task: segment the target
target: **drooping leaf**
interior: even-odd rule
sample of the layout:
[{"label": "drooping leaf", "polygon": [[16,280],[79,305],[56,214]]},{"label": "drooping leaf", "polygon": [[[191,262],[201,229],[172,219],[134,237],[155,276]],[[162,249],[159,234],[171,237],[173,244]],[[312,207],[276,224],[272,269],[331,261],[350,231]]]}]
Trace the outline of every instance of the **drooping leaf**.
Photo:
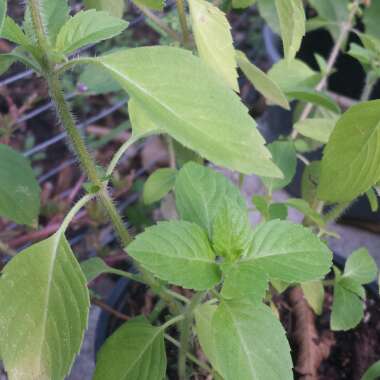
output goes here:
[{"label": "drooping leaf", "polygon": [[270,278],[282,280],[286,282],[303,282],[321,279],[330,270],[332,259],[332,255],[327,246],[308,229],[302,226],[286,221],[273,220],[259,226],[254,233],[251,249],[247,255],[242,260],[242,262],[253,262],[260,267],[268,274]]},{"label": "drooping leaf", "polygon": [[88,283],[89,283],[102,274],[107,273],[111,273],[113,272],[113,268],[109,267],[103,260],[97,257],[93,257],[81,263],[81,268],[86,278],[87,282]]},{"label": "drooping leaf", "polygon": [[242,255],[248,249],[252,236],[252,228],[248,216],[248,211],[240,209],[235,200],[226,198],[217,212],[212,225],[212,243],[214,250],[217,254],[230,259],[234,259]]},{"label": "drooping leaf", "polygon": [[123,16],[125,8],[125,1],[123,0],[85,0],[84,3],[86,8],[89,9],[95,8],[98,11],[106,11],[112,16],[119,18],[123,18]]},{"label": "drooping leaf", "polygon": [[288,199],[286,202],[287,205],[299,211],[312,221],[318,225],[318,226],[323,227],[325,224],[323,217],[308,204],[305,200],[297,198],[291,198],[293,199]]},{"label": "drooping leaf", "polygon": [[380,179],[380,101],[376,100],[359,104],[352,107],[339,119],[324,152],[321,170],[321,178],[318,189],[318,196],[320,199],[332,202],[342,202],[351,201],[359,195],[364,193]]},{"label": "drooping leaf", "polygon": [[105,56],[97,58],[97,62],[103,65],[143,107],[145,112],[158,127],[164,130],[182,144],[217,164],[248,174],[253,173],[276,177],[282,175],[270,159],[270,154],[264,146],[264,141],[237,95],[221,82],[217,74],[198,58],[181,48],[162,47],[147,47],[124,50]]},{"label": "drooping leaf", "polygon": [[314,71],[307,65],[303,62],[297,59],[290,61],[282,59],[274,65],[271,68],[268,73],[269,78],[273,80],[285,93],[297,90],[301,88],[314,88],[318,83],[320,79],[320,74]]},{"label": "drooping leaf", "polygon": [[239,302],[222,302],[213,315],[211,323],[212,333],[215,344],[215,352],[216,368],[225,380],[269,380],[289,380],[293,379],[289,342],[287,342],[283,328],[268,306]]},{"label": "drooping leaf", "polygon": [[7,12],[7,0],[0,0],[0,35],[1,35],[4,23],[6,18]]},{"label": "drooping leaf", "polygon": [[288,101],[285,95],[277,84],[268,76],[256,66],[250,62],[243,52],[237,50],[237,61],[239,66],[244,73],[257,90],[271,103],[279,105],[284,108],[289,110],[290,108]]},{"label": "drooping leaf", "polygon": [[108,39],[117,35],[127,28],[128,24],[127,22],[118,18],[114,17],[103,11],[97,11],[92,9],[85,11],[81,11],[69,19],[60,30],[57,38],[55,47],[57,51],[66,54],[73,52],[81,47]]},{"label": "drooping leaf", "polygon": [[290,183],[294,176],[296,171],[297,160],[296,153],[293,142],[287,141],[276,141],[268,145],[268,149],[269,149],[272,155],[275,164],[279,167],[283,174],[283,179],[276,179],[263,177],[261,178],[264,184],[271,193],[274,190],[280,189],[286,186]]},{"label": "drooping leaf", "polygon": [[321,118],[314,118],[312,119],[308,119],[301,121],[297,122],[294,126],[295,129],[304,136],[315,140],[325,144],[327,143],[334,128],[337,121],[333,119]]},{"label": "drooping leaf", "polygon": [[334,294],[330,326],[333,331],[346,331],[352,329],[358,325],[362,319],[364,314],[363,307],[363,301],[356,293],[352,291],[351,286],[357,286],[355,281],[347,277],[344,281],[338,280],[334,287]]},{"label": "drooping leaf", "polygon": [[311,281],[309,282],[305,282],[301,284],[302,291],[306,300],[309,305],[318,316],[322,314],[325,295],[324,287],[322,281]]},{"label": "drooping leaf", "polygon": [[251,262],[237,262],[228,267],[224,274],[224,281],[221,295],[226,299],[238,300],[241,299],[247,299],[256,304],[261,303],[268,289],[268,276],[260,267]]},{"label": "drooping leaf", "polygon": [[156,170],[147,180],[144,185],[143,194],[144,204],[151,204],[160,200],[171,190],[173,189],[175,183],[177,172],[175,169],[167,168]]},{"label": "drooping leaf", "polygon": [[231,32],[231,27],[224,13],[211,3],[204,0],[189,0],[190,11],[193,31],[197,48],[200,58],[224,79],[229,86],[238,93],[239,87],[237,80],[237,76],[235,52]]},{"label": "drooping leaf", "polygon": [[0,73],[7,71],[12,64],[18,61],[25,65],[27,67],[32,69],[38,73],[41,73],[41,68],[38,62],[20,46],[18,46],[9,53],[4,54],[0,54]]},{"label": "drooping leaf", "polygon": [[369,283],[374,280],[377,274],[378,270],[377,266],[375,261],[366,248],[360,248],[352,253],[347,260],[345,266],[343,277],[347,277],[352,279],[356,281],[360,284],[365,284]]},{"label": "drooping leaf", "polygon": [[23,156],[6,145],[0,143],[0,215],[19,224],[36,225],[40,207],[40,189],[30,164]]},{"label": "drooping leaf", "polygon": [[305,15],[304,6],[302,0],[275,0],[276,8],[280,23],[282,42],[283,40],[285,58],[288,60],[292,60],[295,56],[300,47],[303,37],[305,34]]},{"label": "drooping leaf", "polygon": [[132,320],[125,323],[110,336],[100,350],[97,357],[97,363],[94,376],[94,380],[140,380],[163,379],[165,375],[167,363],[164,340],[164,331],[162,328],[153,326],[142,320]]},{"label": "drooping leaf", "polygon": [[380,38],[380,32],[378,23],[380,12],[380,3],[377,1],[372,1],[369,7],[365,8],[364,13],[363,20],[365,27],[365,31],[369,34],[374,36],[375,37]]},{"label": "drooping leaf", "polygon": [[32,43],[29,39],[25,34],[21,28],[12,18],[8,16],[5,20],[3,26],[3,28],[1,34],[1,38],[7,39],[7,40],[19,45],[25,48],[25,49],[32,50]]},{"label": "drooping leaf", "polygon": [[236,187],[224,176],[211,169],[190,161],[182,168],[178,174],[175,185],[176,203],[178,211],[182,219],[196,223],[207,230],[211,239],[212,233],[212,225],[217,214],[222,207],[225,199],[229,199],[235,203],[242,212],[246,209],[245,201]]},{"label": "drooping leaf", "polygon": [[[80,348],[87,324],[89,308],[89,297],[84,276],[65,237],[59,231],[51,237],[28,248],[16,256],[5,268],[0,280],[0,302],[1,306],[0,321],[0,349],[3,360],[10,379],[15,380],[44,379],[62,379],[67,375]],[[22,324],[19,319],[14,316],[22,316]]]},{"label": "drooping leaf", "polygon": [[208,289],[220,281],[220,275],[218,267],[215,261],[215,255],[212,250],[208,240],[206,232],[196,224],[183,221],[173,221],[169,222],[161,222],[154,226],[146,229],[143,233],[139,234],[136,238],[127,248],[128,254],[135,259],[144,267],[160,278],[174,284],[189,288],[200,290]]}]

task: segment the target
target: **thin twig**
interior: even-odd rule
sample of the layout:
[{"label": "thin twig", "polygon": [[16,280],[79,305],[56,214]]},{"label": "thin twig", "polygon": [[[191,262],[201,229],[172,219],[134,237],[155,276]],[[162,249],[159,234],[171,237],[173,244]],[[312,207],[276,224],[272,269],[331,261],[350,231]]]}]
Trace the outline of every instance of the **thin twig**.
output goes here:
[{"label": "thin twig", "polygon": [[100,300],[94,297],[91,298],[91,303],[99,307],[109,313],[122,320],[128,321],[129,319],[130,321],[130,317],[114,309],[107,304]]}]

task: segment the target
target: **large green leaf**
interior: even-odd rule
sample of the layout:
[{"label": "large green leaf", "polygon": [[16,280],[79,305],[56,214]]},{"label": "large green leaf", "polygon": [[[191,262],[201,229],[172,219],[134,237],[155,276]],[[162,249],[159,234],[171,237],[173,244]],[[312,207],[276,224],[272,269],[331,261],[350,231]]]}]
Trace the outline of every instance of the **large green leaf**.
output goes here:
[{"label": "large green leaf", "polygon": [[302,226],[286,221],[273,220],[259,226],[254,233],[251,250],[242,260],[242,262],[253,262],[264,270],[268,274],[270,278],[282,280],[288,282],[303,282],[321,279],[329,271],[332,261],[332,255],[327,246],[308,229]]},{"label": "large green leaf", "polygon": [[217,214],[222,207],[225,199],[229,199],[235,202],[242,213],[246,208],[245,200],[241,195],[239,191],[227,178],[220,173],[218,173],[211,169],[190,161],[182,168],[178,174],[175,185],[176,205],[181,218],[182,219],[196,223],[207,230],[211,239],[213,222]]},{"label": "large green leaf", "polygon": [[70,53],[86,45],[93,44],[108,39],[117,35],[127,28],[128,22],[112,16],[107,12],[92,9],[87,11],[81,11],[69,19],[61,29],[57,37],[56,44],[56,50],[66,54]]},{"label": "large green leaf", "polygon": [[367,33],[374,36],[378,38],[380,38],[379,20],[380,14],[380,2],[378,1],[372,1],[370,6],[365,9],[364,12],[363,23],[364,21],[365,29],[366,33]]},{"label": "large green leaf", "polygon": [[60,380],[64,378],[71,368],[74,359],[80,348],[87,322],[89,307],[89,297],[85,279],[78,263],[64,235],[59,231],[48,239],[31,246],[16,256],[5,268],[0,280],[0,351],[10,380],[22,380],[39,379]]},{"label": "large green leaf", "polygon": [[263,177],[261,178],[264,184],[268,189],[271,192],[276,189],[280,189],[288,185],[292,180],[295,174],[296,170],[297,162],[296,151],[293,142],[287,141],[276,141],[268,145],[268,148],[272,154],[273,160],[283,173],[283,179],[276,179]]},{"label": "large green leaf", "polygon": [[162,328],[153,326],[142,320],[138,319],[129,321],[116,330],[107,340],[99,352],[97,358],[97,363],[93,380],[144,380],[163,379],[165,375],[167,363],[164,340],[164,331]]},{"label": "large green leaf", "polygon": [[292,368],[292,363],[289,344],[286,339],[284,330],[281,324],[266,305],[254,305],[249,303],[235,302],[222,302],[214,313],[211,322],[212,333],[215,344],[215,352],[216,368],[221,374],[225,380],[289,380],[293,379]]},{"label": "large green leaf", "polygon": [[105,94],[109,92],[116,92],[121,90],[119,83],[114,80],[109,74],[108,71],[101,67],[93,65],[88,65],[90,66],[85,66],[84,70],[79,77],[78,82],[86,87],[86,91],[94,95],[98,95]]},{"label": "large green leaf", "polygon": [[277,177],[282,175],[270,159],[270,154],[264,145],[264,140],[255,127],[255,123],[250,117],[237,95],[233,93],[207,65],[188,51],[180,48],[162,47],[146,47],[124,50],[112,54],[97,58],[97,62],[105,66],[142,107],[153,122],[185,146],[196,151],[201,155],[217,164],[248,174],[254,173]]},{"label": "large green leaf", "polygon": [[167,168],[163,168],[155,171],[147,180],[144,185],[143,194],[144,204],[151,204],[160,200],[171,190],[173,189],[175,183],[177,172],[175,169]]},{"label": "large green leaf", "polygon": [[302,0],[275,0],[275,3],[280,24],[282,40],[283,40],[285,58],[288,60],[292,60],[295,56],[301,45],[302,40],[305,33],[305,15],[304,6]]},{"label": "large green leaf", "polygon": [[375,279],[378,269],[375,261],[366,248],[360,248],[352,253],[347,260],[345,266],[343,277],[348,277],[354,280],[360,284],[365,284],[369,283]]},{"label": "large green leaf", "polygon": [[233,90],[239,91],[239,86],[237,80],[237,76],[235,53],[231,32],[231,28],[225,14],[214,5],[204,0],[189,0],[190,11],[194,36],[198,52],[201,58],[205,62],[220,75]]},{"label": "large green leaf", "polygon": [[354,199],[359,195],[366,192],[369,188],[379,181],[380,177],[380,100],[376,100],[359,104],[352,107],[339,119],[324,152],[321,170],[321,178],[318,190],[318,197],[323,200],[334,202],[341,202],[350,201]]},{"label": "large green leaf", "polygon": [[261,94],[271,103],[279,105],[284,108],[289,110],[290,108],[288,101],[285,95],[277,84],[273,80],[257,67],[249,61],[243,52],[237,50],[237,61],[239,66],[244,73],[250,81]]},{"label": "large green leaf", "polygon": [[109,13],[111,15],[118,18],[123,18],[123,16],[125,8],[125,0],[84,0],[84,3],[87,9],[95,8],[98,11],[105,11]]},{"label": "large green leaf", "polygon": [[304,136],[315,140],[325,144],[327,143],[334,128],[336,123],[336,119],[320,118],[314,118],[312,119],[306,119],[298,122],[293,126],[298,132]]},{"label": "large green leaf", "polygon": [[7,0],[0,0],[0,35],[1,35],[4,23],[6,18],[7,12]]},{"label": "large green leaf", "polygon": [[212,250],[205,231],[196,224],[183,221],[172,221],[170,222],[161,222],[154,226],[146,229],[143,233],[139,234],[133,242],[127,246],[127,250],[128,254],[138,261],[141,265],[153,273],[158,277],[171,283],[185,287],[200,290],[209,289],[220,281],[220,275],[218,267],[215,261],[215,255]]},{"label": "large green leaf", "polygon": [[40,189],[30,164],[23,156],[6,145],[0,143],[0,215],[9,219],[19,224],[36,225],[40,207]]}]

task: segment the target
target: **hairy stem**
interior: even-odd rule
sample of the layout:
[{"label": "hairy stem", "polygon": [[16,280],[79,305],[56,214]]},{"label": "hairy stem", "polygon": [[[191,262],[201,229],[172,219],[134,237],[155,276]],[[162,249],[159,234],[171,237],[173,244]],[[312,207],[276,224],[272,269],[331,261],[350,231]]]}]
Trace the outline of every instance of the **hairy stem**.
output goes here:
[{"label": "hairy stem", "polygon": [[193,311],[199,304],[205,295],[205,292],[199,292],[194,295],[190,303],[187,307],[184,314],[184,319],[181,325],[180,342],[179,354],[178,365],[178,370],[179,380],[187,380],[186,369],[186,358],[188,354],[191,332],[192,323],[193,319]]}]

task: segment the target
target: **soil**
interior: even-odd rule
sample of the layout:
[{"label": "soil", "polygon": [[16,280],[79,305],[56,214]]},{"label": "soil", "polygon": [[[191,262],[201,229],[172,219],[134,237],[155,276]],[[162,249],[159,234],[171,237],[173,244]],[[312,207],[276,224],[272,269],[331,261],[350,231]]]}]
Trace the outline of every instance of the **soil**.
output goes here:
[{"label": "soil", "polygon": [[[329,328],[332,300],[332,288],[327,288],[323,315],[316,318],[316,325],[318,336],[324,339],[328,337],[332,344],[329,356],[320,365],[318,371],[318,378],[312,380],[359,380],[370,365],[380,359],[380,314],[378,300],[368,292],[368,297],[365,303],[365,315],[363,320],[355,330],[344,332],[331,332]],[[154,296],[141,285],[134,283],[130,283],[126,297],[122,295],[113,307],[131,317],[143,314],[147,316],[154,306],[155,300]],[[289,290],[277,298],[274,301],[279,312],[281,321],[287,332],[292,351],[293,363],[297,363],[297,358],[300,353],[294,338],[295,332],[295,320],[294,311],[290,305],[289,298]],[[167,342],[168,370],[168,379],[177,380],[176,365],[177,349]],[[111,334],[124,322],[110,314],[107,335]],[[294,369],[294,380],[310,380],[313,378],[303,376]],[[195,347],[195,351],[201,360],[205,359],[199,347]],[[199,375],[193,379],[205,380],[207,376]],[[161,323],[165,320],[161,319]]]}]

